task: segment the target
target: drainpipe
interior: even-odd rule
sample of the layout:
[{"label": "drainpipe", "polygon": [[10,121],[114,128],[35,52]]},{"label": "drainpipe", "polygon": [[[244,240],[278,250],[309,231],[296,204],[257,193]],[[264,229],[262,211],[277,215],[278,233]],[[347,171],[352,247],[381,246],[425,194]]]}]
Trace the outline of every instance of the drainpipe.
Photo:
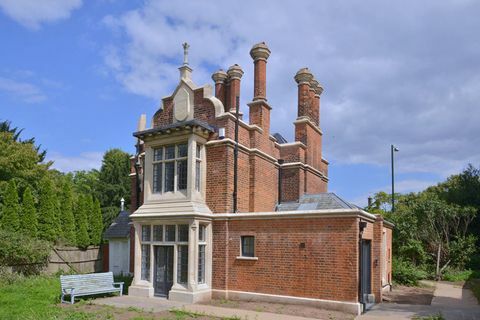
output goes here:
[{"label": "drainpipe", "polygon": [[362,240],[363,232],[367,225],[367,223],[361,219],[360,218],[359,225],[359,272],[358,291],[359,301],[362,305],[363,306],[362,311],[362,313],[366,311],[366,303],[363,298],[363,292],[362,271],[362,262],[363,255]]},{"label": "drainpipe", "polygon": [[236,96],[236,110],[235,115],[236,119],[235,126],[235,137],[234,158],[234,181],[233,202],[233,213],[237,213],[238,211],[237,204],[238,192],[237,194],[238,188],[238,140],[239,118],[239,96]]},{"label": "drainpipe", "polygon": [[284,159],[278,159],[279,166],[278,175],[278,205],[280,205],[282,201],[282,186],[283,174],[283,170],[282,166],[284,162]]}]

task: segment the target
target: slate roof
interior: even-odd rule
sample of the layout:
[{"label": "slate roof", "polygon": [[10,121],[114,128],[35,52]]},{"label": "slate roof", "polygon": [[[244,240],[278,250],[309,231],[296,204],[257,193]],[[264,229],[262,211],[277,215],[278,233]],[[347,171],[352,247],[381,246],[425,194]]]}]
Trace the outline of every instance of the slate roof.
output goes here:
[{"label": "slate roof", "polygon": [[193,120],[178,122],[146,130],[133,133],[133,136],[138,138],[142,138],[147,135],[151,134],[162,133],[168,130],[170,130],[187,126],[196,127],[202,127],[202,128],[212,132],[215,132],[215,128],[204,122],[196,119],[193,119]]},{"label": "slate roof", "polygon": [[301,196],[298,202],[284,202],[277,206],[277,211],[293,211],[316,210],[341,209],[358,209],[358,207],[352,204],[351,204],[337,196],[335,193],[321,193],[317,194],[306,194]]},{"label": "slate roof", "polygon": [[274,133],[273,136],[277,141],[277,143],[282,144],[288,143],[288,141],[279,133]]},{"label": "slate roof", "polygon": [[113,223],[109,226],[107,230],[105,231],[104,236],[105,239],[116,238],[126,238],[129,236],[130,230],[130,225],[129,212],[127,211],[121,211]]}]

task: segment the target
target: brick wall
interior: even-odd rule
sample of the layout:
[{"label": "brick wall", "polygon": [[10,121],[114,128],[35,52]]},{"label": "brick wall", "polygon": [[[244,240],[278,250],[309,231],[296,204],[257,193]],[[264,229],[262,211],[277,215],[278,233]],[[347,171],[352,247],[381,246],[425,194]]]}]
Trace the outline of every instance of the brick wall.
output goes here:
[{"label": "brick wall", "polygon": [[[221,290],[231,290],[275,294],[333,300],[356,302],[358,291],[357,280],[358,272],[358,218],[306,218],[304,219],[278,219],[214,221],[213,226],[213,288]],[[236,259],[240,254],[240,239],[242,235],[255,235],[255,250],[258,260],[254,261]],[[300,246],[304,243],[305,247]]]}]

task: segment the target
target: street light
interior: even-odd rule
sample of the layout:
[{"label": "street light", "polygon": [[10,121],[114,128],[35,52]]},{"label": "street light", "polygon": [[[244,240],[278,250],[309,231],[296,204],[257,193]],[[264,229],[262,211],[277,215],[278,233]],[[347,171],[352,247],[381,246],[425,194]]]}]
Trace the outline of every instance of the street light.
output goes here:
[{"label": "street light", "polygon": [[396,211],[395,210],[395,204],[394,199],[395,201],[394,188],[394,152],[398,152],[400,150],[392,144],[391,147],[391,168],[392,192],[391,196],[392,206],[392,212]]}]

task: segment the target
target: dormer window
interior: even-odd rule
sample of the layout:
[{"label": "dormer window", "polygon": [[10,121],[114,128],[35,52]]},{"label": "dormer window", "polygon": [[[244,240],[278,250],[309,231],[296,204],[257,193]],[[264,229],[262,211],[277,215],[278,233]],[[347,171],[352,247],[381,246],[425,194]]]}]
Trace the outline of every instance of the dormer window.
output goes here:
[{"label": "dormer window", "polygon": [[187,143],[180,143],[182,144],[168,145],[153,149],[153,193],[160,193],[173,192],[186,190],[187,186],[187,167],[188,147]]}]

